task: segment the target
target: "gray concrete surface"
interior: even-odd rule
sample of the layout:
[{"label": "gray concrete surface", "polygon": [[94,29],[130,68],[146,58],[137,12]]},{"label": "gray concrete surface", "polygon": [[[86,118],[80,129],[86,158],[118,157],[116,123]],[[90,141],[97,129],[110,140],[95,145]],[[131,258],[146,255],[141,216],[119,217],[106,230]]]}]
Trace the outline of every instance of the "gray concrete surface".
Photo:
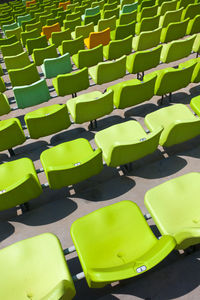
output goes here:
[{"label": "gray concrete surface", "polygon": [[[132,172],[124,173],[114,168],[104,167],[103,171],[98,175],[74,186],[74,190],[69,192],[67,188],[53,191],[48,188],[44,189],[43,194],[38,198],[30,201],[30,211],[22,215],[15,208],[0,213],[0,248],[29,237],[46,232],[51,232],[57,235],[64,248],[71,246],[70,227],[74,220],[101,207],[127,199],[134,201],[139,205],[143,213],[147,213],[143,202],[146,191],[155,186],[172,178],[194,171],[200,171],[200,136],[190,141],[167,150],[161,147],[152,155],[133,163],[133,168]],[[75,299],[102,300],[114,300],[121,299],[125,300],[144,299],[160,300],[169,299],[200,299],[200,246],[197,251],[190,255],[173,251],[161,264],[142,275],[101,289],[89,289],[84,279],[76,283],[77,294]],[[27,140],[25,144],[15,148],[16,155],[15,159],[26,157],[32,159],[36,168],[42,167],[39,157],[42,151],[63,142],[72,140],[79,137],[85,137],[95,148],[94,136],[96,132],[115,124],[132,119],[137,120],[145,127],[143,122],[145,115],[160,108],[157,103],[161,97],[154,96],[151,101],[123,110],[115,110],[109,115],[98,120],[98,129],[88,131],[88,123],[81,125],[73,125],[65,131],[37,140]],[[186,88],[173,93],[172,103],[169,104],[166,97],[164,105],[171,105],[181,103],[188,105],[192,97],[200,94],[200,86],[196,84],[191,84]],[[47,103],[22,110],[18,109],[0,118],[1,120],[17,116],[23,124],[23,118],[26,113],[42,106],[46,106],[56,103],[65,103],[70,97],[55,97]],[[73,275],[81,271],[81,267],[77,255],[73,253],[66,257],[70,270]],[[120,81],[136,78],[136,75],[127,75],[123,79],[100,86],[92,86],[87,91],[99,90],[103,91],[108,87]],[[4,78],[8,88],[6,95],[12,100],[13,94],[8,75],[5,74]],[[0,163],[11,161],[7,151],[0,153]],[[167,65],[162,63],[157,69],[178,65],[179,61]],[[47,182],[46,175],[42,172],[39,176],[41,183]],[[149,223],[156,232],[156,228],[151,219]],[[51,80],[47,80],[49,86],[52,86]],[[194,53],[187,59],[195,57]],[[51,95],[56,95],[54,90]]]}]

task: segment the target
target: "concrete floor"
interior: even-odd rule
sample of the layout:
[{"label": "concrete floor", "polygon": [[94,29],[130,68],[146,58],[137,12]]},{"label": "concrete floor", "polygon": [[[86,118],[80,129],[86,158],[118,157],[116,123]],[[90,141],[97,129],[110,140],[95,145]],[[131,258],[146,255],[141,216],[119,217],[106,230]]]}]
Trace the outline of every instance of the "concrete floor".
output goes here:
[{"label": "concrete floor", "polygon": [[[70,227],[74,220],[99,208],[124,200],[132,200],[139,205],[143,213],[147,212],[143,202],[146,191],[168,180],[192,171],[199,171],[200,153],[200,136],[185,143],[166,150],[161,147],[152,155],[133,163],[133,171],[124,173],[114,168],[104,167],[103,171],[98,175],[74,186],[74,190],[69,192],[67,188],[56,190],[44,189],[43,194],[38,198],[30,201],[30,211],[22,215],[14,208],[0,213],[0,249],[20,240],[46,232],[51,232],[57,235],[64,248],[71,246]],[[188,255],[183,253],[173,252],[158,266],[140,276],[100,289],[89,289],[84,278],[75,284],[77,292],[75,299],[104,300],[131,299],[150,299],[154,300],[163,299],[200,299],[200,246],[194,254]],[[81,137],[88,139],[95,148],[94,136],[96,132],[115,124],[132,119],[139,121],[145,127],[143,122],[145,115],[160,108],[158,104],[160,97],[154,96],[151,101],[123,110],[115,110],[109,115],[98,120],[98,129],[88,131],[88,123],[81,125],[73,125],[65,131],[37,140],[27,140],[25,144],[15,148],[16,155],[15,159],[23,157],[28,157],[33,160],[36,168],[42,167],[39,157],[42,151],[58,144]],[[191,99],[200,93],[200,85],[191,83],[187,88],[177,91],[173,96],[171,104],[165,98],[165,105],[171,105],[178,103],[189,105]],[[23,117],[26,113],[42,106],[46,106],[56,103],[65,103],[70,97],[56,97],[44,104],[22,110],[18,109],[1,118],[1,120],[17,116],[24,125]],[[82,271],[77,255],[73,253],[66,257],[72,275]],[[123,79],[100,86],[95,85],[89,88],[87,92],[95,90],[103,91],[108,87],[120,81],[124,81],[137,77],[134,75],[127,75]],[[8,75],[5,73],[4,79],[9,89],[5,92],[11,100],[13,95]],[[12,161],[7,151],[0,153],[0,162]],[[184,60],[166,65],[166,64],[159,65],[158,69],[176,65]],[[46,176],[42,172],[39,176],[41,183],[47,182]],[[149,223],[156,233],[156,228],[151,219]],[[47,80],[49,86],[52,86],[51,80]],[[194,53],[186,59],[195,57]],[[55,90],[50,95],[55,96]]]}]

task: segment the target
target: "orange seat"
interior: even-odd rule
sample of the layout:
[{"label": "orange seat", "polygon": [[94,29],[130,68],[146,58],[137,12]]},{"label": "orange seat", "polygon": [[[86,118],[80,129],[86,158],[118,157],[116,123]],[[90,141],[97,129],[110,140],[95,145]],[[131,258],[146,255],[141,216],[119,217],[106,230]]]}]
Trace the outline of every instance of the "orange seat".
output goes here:
[{"label": "orange seat", "polygon": [[108,44],[109,44],[110,40],[110,28],[108,28],[100,32],[91,32],[88,38],[85,38],[84,41],[85,44],[88,49],[91,49],[101,44],[104,46]]},{"label": "orange seat", "polygon": [[36,2],[36,0],[31,0],[33,1],[26,1],[26,7],[30,7],[31,4],[35,4]]},{"label": "orange seat", "polygon": [[55,24],[48,26],[44,26],[42,27],[42,31],[41,35],[46,35],[46,37],[48,40],[51,36],[52,32],[57,32],[61,31],[60,25],[59,23],[55,23]]},{"label": "orange seat", "polygon": [[65,2],[60,2],[58,7],[63,7],[64,10],[66,10],[68,5],[72,3],[69,1]]}]

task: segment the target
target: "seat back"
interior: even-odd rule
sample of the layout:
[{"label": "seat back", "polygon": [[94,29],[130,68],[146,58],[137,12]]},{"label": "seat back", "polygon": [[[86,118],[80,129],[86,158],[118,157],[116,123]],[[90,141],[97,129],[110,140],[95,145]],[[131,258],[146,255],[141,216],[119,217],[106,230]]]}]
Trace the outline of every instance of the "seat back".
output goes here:
[{"label": "seat back", "polygon": [[101,17],[101,13],[96,13],[98,14],[94,15],[85,16],[84,21],[84,25],[86,25],[92,23],[95,25],[97,25],[99,20],[100,20]]},{"label": "seat back", "polygon": [[2,26],[2,29],[5,33],[6,30],[10,30],[18,28],[18,24],[16,22],[11,24],[5,25]]},{"label": "seat back", "polygon": [[131,13],[137,10],[138,3],[136,1],[135,3],[127,4],[123,5],[121,12],[122,13]]},{"label": "seat back", "polygon": [[89,41],[88,46],[89,44],[88,48],[91,49],[101,44],[104,46],[108,44],[110,40],[110,28],[108,28],[100,32],[91,32],[89,36]]},{"label": "seat back", "polygon": [[125,55],[120,58],[114,61],[103,62],[98,64],[96,72],[97,72],[97,84],[102,84],[104,83],[113,81],[120,78],[124,77],[126,73],[126,57]]},{"label": "seat back", "polygon": [[80,69],[86,66],[89,67],[94,66],[92,65],[97,65],[98,63],[103,61],[103,48],[102,44],[100,44],[92,49],[84,50],[79,50],[78,55],[78,59],[79,69]]},{"label": "seat back", "polygon": [[174,41],[167,44],[163,45],[163,47],[161,55],[161,61],[165,63],[167,63],[181,59],[190,55],[192,51],[193,46],[196,36],[197,35],[194,35],[186,39]]},{"label": "seat back", "polygon": [[48,87],[46,83],[45,79],[41,79],[31,84],[22,86],[16,87],[13,88],[14,95],[17,103],[18,108],[24,108],[37,105],[41,103],[46,102],[51,98],[50,95]]},{"label": "seat back", "polygon": [[11,107],[10,107],[8,99],[6,95],[2,93],[0,93],[0,116],[5,115],[3,114],[7,114],[11,111]]},{"label": "seat back", "polygon": [[21,35],[22,44],[25,46],[26,45],[26,41],[29,39],[40,37],[40,33],[41,33],[39,29],[34,29],[34,30],[26,32],[22,32]]},{"label": "seat back", "polygon": [[57,23],[59,23],[60,27],[63,25],[62,19],[61,15],[60,17],[56,17],[52,18],[46,20],[46,24],[47,26],[51,26]]},{"label": "seat back", "polygon": [[3,56],[3,57],[8,56],[6,57],[11,56],[17,55],[23,52],[23,48],[20,42],[18,42],[20,41],[16,42],[10,45],[1,46],[1,52]]},{"label": "seat back", "polygon": [[8,38],[14,35],[15,37],[16,35],[16,37],[20,42],[21,34],[21,30],[22,32],[21,27],[18,27],[18,28],[10,30],[6,30],[5,33],[6,37]]},{"label": "seat back", "polygon": [[27,50],[29,54],[32,54],[34,49],[43,48],[47,47],[48,45],[48,44],[47,40],[45,36],[38,36],[40,37],[29,39],[27,40],[26,45]]},{"label": "seat back", "polygon": [[40,17],[39,15],[39,21],[41,22],[42,26],[45,26],[48,19],[54,18],[54,17],[53,13],[48,14],[42,15],[42,13]]},{"label": "seat back", "polygon": [[62,44],[62,48],[63,54],[65,53],[69,53],[70,55],[71,56],[77,53],[79,50],[84,49],[84,43],[83,36],[81,36],[73,40],[71,40],[63,41]]},{"label": "seat back", "polygon": [[0,47],[4,45],[10,45],[18,41],[16,37],[17,36],[12,36],[8,38],[0,38]]},{"label": "seat back", "polygon": [[57,32],[53,32],[51,36],[51,43],[55,45],[57,47],[61,45],[63,40],[71,40],[71,32],[69,28],[63,31]]},{"label": "seat back", "polygon": [[29,14],[22,16],[18,16],[17,19],[18,26],[21,26],[22,24],[22,22],[29,21],[31,20],[31,18],[30,14]]},{"label": "seat back", "polygon": [[160,16],[166,15],[164,14],[167,13],[165,12],[172,11],[176,10],[177,4],[177,0],[168,1],[164,0],[164,1],[158,9],[158,14],[160,14]]},{"label": "seat back", "polygon": [[15,69],[23,68],[31,64],[31,63],[29,59],[28,54],[25,52],[23,52],[17,55],[6,57],[4,57],[4,59],[7,71],[11,70],[10,69],[14,70]]},{"label": "seat back", "polygon": [[94,32],[94,24],[92,23],[89,24],[81,26],[77,26],[75,29],[75,38],[77,38],[81,36],[84,38],[87,38],[89,36],[90,32]]},{"label": "seat back", "polygon": [[149,49],[157,46],[160,42],[161,30],[163,29],[159,28],[152,31],[141,32],[138,37],[134,37],[133,41],[133,45],[132,45],[134,50],[136,51]]},{"label": "seat back", "polygon": [[158,7],[158,5],[155,5],[151,7],[145,7],[140,11],[142,12],[138,14],[137,21],[139,22],[144,18],[153,17],[153,16],[157,15]]},{"label": "seat back", "polygon": [[40,80],[40,77],[36,67],[35,64],[31,64],[21,69],[9,70],[8,72],[11,82],[11,83],[13,87],[18,86],[28,85]]},{"label": "seat back", "polygon": [[55,77],[60,74],[64,74],[69,73],[72,71],[72,67],[69,53],[67,53],[59,57],[53,58],[44,59],[43,66],[45,78],[51,78]]},{"label": "seat back", "polygon": [[38,21],[38,22],[30,24],[25,25],[25,27],[26,31],[30,31],[34,29],[38,29],[38,30],[42,31],[42,25],[40,21]]},{"label": "seat back", "polygon": [[118,7],[112,10],[108,10],[104,11],[103,15],[103,19],[107,19],[112,17],[115,16],[116,16],[116,19],[119,19],[119,14],[120,8]]},{"label": "seat back", "polygon": [[143,81],[142,81],[135,79],[130,80],[122,82],[117,89],[113,85],[113,89],[112,88],[112,86],[108,88],[108,91],[109,89],[114,90],[114,104],[117,108],[122,109],[129,107],[134,106],[149,100],[154,96],[154,90],[157,77],[156,74],[151,74],[153,75],[144,76]]},{"label": "seat back", "polygon": [[182,20],[189,18],[192,19],[197,15],[200,15],[200,3],[195,3],[197,4],[189,4],[184,10],[182,14]]},{"label": "seat back", "polygon": [[97,14],[100,13],[100,9],[99,6],[98,6],[91,8],[87,8],[85,11],[85,16],[92,16]]},{"label": "seat back", "polygon": [[134,21],[136,21],[137,13],[137,11],[133,11],[132,13],[124,13],[120,14],[119,22],[119,26],[120,25],[128,24]]},{"label": "seat back", "polygon": [[115,34],[115,38],[116,40],[123,39],[130,35],[134,36],[135,34],[135,28],[136,22],[134,21],[128,24],[120,25],[119,24],[116,28]]},{"label": "seat back", "polygon": [[199,33],[200,23],[200,15],[197,15],[194,19],[190,20],[188,24],[187,31],[186,33],[189,35],[196,34],[194,33]]},{"label": "seat back", "polygon": [[132,51],[132,35],[131,35],[121,40],[114,40],[109,43],[108,58],[110,60],[120,58],[121,56],[130,54]]},{"label": "seat back", "polygon": [[143,8],[147,7],[151,7],[155,5],[156,1],[157,0],[147,0],[139,2],[138,9],[139,13]]},{"label": "seat back", "polygon": [[92,2],[91,6],[92,8],[98,6],[99,6],[100,10],[102,10],[104,6],[105,2],[106,1],[102,0],[98,2],[99,1],[96,1]]},{"label": "seat back", "polygon": [[72,21],[76,19],[81,17],[81,14],[78,10],[78,12],[66,15],[66,20],[68,21]]},{"label": "seat back", "polygon": [[25,31],[25,26],[28,24],[32,24],[37,22],[38,21],[39,21],[39,19],[37,20],[36,18],[32,18],[34,19],[31,19],[27,21],[22,21],[21,24],[22,30]]},{"label": "seat back", "polygon": [[117,8],[117,2],[113,2],[115,3],[109,3],[111,4],[107,3],[105,4],[103,8],[103,11],[109,11]]},{"label": "seat back", "polygon": [[138,34],[145,31],[151,31],[156,29],[157,27],[158,29],[159,24],[159,20],[160,16],[158,15],[157,15],[153,17],[143,18],[140,23],[137,24],[139,24],[138,29],[139,27],[139,31]]},{"label": "seat back", "polygon": [[175,22],[179,22],[181,21],[181,17],[183,12],[183,8],[180,8],[180,9],[173,11],[169,11],[164,14],[165,15],[160,18],[160,23],[158,24],[162,27],[166,27],[171,23]]},{"label": "seat back", "polygon": [[110,28],[110,31],[115,30],[116,26],[116,16],[113,16],[107,19],[100,19],[98,22],[97,31],[102,31],[108,28]]},{"label": "seat back", "polygon": [[196,2],[196,0],[179,0],[177,4],[177,9],[181,7],[185,8],[190,4],[192,4]]},{"label": "seat back", "polygon": [[64,26],[64,30],[69,29],[71,30],[71,32],[75,31],[75,29],[78,25],[80,28],[81,24],[81,19],[79,18],[72,20],[64,20],[63,24]]},{"label": "seat back", "polygon": [[42,64],[43,64],[44,59],[49,58],[54,58],[58,57],[58,53],[57,52],[56,47],[53,43],[52,45],[45,47],[47,48],[34,49],[33,52],[33,59],[36,65],[37,66],[38,66]]},{"label": "seat back", "polygon": [[76,101],[75,111],[76,117],[76,123],[81,124],[85,122],[92,121],[111,113],[113,110],[113,91],[108,91],[99,97],[92,100],[90,99],[81,99]]},{"label": "seat back", "polygon": [[45,35],[48,40],[50,38],[52,33],[55,32],[60,32],[61,30],[60,24],[59,23],[55,23],[54,25],[47,26],[43,26],[42,29],[43,34]]},{"label": "seat back", "polygon": [[89,81],[88,68],[84,68],[76,72],[71,72],[73,73],[63,75],[59,75],[57,76],[57,80],[59,95],[62,96],[73,94],[86,89],[89,87]]},{"label": "seat back", "polygon": [[179,39],[185,36],[186,35],[187,27],[189,22],[189,18],[185,20],[184,21],[171,23],[165,28],[162,29],[161,36],[161,42],[166,43],[174,40]]}]

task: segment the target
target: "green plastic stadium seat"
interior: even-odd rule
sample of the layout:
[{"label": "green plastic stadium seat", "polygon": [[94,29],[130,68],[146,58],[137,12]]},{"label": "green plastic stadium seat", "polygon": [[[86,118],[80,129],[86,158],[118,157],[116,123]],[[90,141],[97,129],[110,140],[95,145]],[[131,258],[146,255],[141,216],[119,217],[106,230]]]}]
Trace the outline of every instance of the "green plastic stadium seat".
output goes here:
[{"label": "green plastic stadium seat", "polygon": [[80,50],[83,50],[84,48],[84,41],[83,36],[81,36],[76,39],[72,40],[67,40],[62,42],[61,46],[58,47],[58,49],[61,55],[66,54],[64,53],[69,53],[70,55],[71,56],[75,54]]},{"label": "green plastic stadium seat", "polygon": [[75,31],[76,32],[72,32],[72,37],[73,39],[77,38],[81,36],[83,36],[84,39],[88,37],[89,37],[90,32],[94,32],[94,24],[92,23],[89,24],[80,26],[76,26]]},{"label": "green plastic stadium seat", "polygon": [[200,133],[200,119],[194,116],[190,109],[186,105],[180,104],[175,104],[175,105],[167,107],[162,108],[156,111],[146,115],[145,119],[145,123],[149,130],[155,130],[161,125],[164,129],[160,138],[159,144],[164,147],[169,147],[189,140],[199,135]]},{"label": "green plastic stadium seat", "polygon": [[189,4],[184,10],[182,14],[182,20],[189,18],[192,19],[197,15],[200,15],[200,3],[196,3],[192,4]]},{"label": "green plastic stadium seat", "polygon": [[25,142],[26,138],[22,129],[20,121],[16,118],[10,118],[12,119],[2,120],[0,122],[0,151],[2,151],[10,149]]},{"label": "green plastic stadium seat", "polygon": [[66,15],[66,20],[71,21],[72,21],[78,18],[81,18],[81,14],[82,15],[80,11],[76,12],[75,12],[71,14]]},{"label": "green plastic stadium seat", "polygon": [[110,28],[111,31],[115,30],[116,26],[116,16],[112,16],[112,17],[105,19],[101,19],[98,21],[98,25],[96,26],[95,27],[95,31],[99,31],[98,32],[105,30],[105,29]]},{"label": "green plastic stadium seat", "polygon": [[71,32],[69,28],[65,30],[60,32],[53,32],[50,39],[49,40],[50,44],[53,44],[57,47],[56,48],[62,44],[62,41],[67,40],[71,40]]},{"label": "green plastic stadium seat", "polygon": [[169,235],[173,236],[176,242],[176,249],[185,249],[193,245],[199,244],[200,240],[199,223],[199,194],[200,190],[199,188],[200,174],[193,172],[175,178],[167,181],[149,190],[145,196],[145,205],[150,213],[159,230],[162,235]]},{"label": "green plastic stadium seat", "polygon": [[31,63],[28,56],[27,52],[23,52],[17,55],[13,56],[4,57],[4,61],[6,66],[7,71],[11,70],[10,69],[14,70],[15,69],[23,68],[31,64]]},{"label": "green plastic stadium seat", "polygon": [[31,31],[35,29],[39,29],[42,33],[42,25],[40,21],[38,21],[38,22],[30,24],[25,25],[26,32],[27,31]]},{"label": "green plastic stadium seat", "polygon": [[183,8],[180,8],[180,9],[172,11],[167,11],[164,15],[160,17],[159,26],[162,27],[167,27],[170,23],[179,22],[181,21],[181,17],[183,12]]},{"label": "green plastic stadium seat", "polygon": [[43,64],[44,59],[53,58],[59,57],[58,56],[57,50],[55,45],[54,44],[45,48],[35,49],[33,51],[32,57],[34,62],[36,66],[39,66]]},{"label": "green plastic stadium seat", "polygon": [[3,57],[7,56],[5,57],[17,55],[23,52],[23,48],[20,42],[18,42],[20,41],[16,42],[10,45],[1,46],[1,52],[3,56]]},{"label": "green plastic stadium seat", "polygon": [[[193,61],[195,63],[196,61],[196,64],[192,75],[191,82],[194,83],[199,83],[200,81],[200,58],[195,58],[197,59],[190,60]],[[187,62],[185,62],[183,66],[187,66]],[[188,65],[190,62],[190,61],[188,61]]]},{"label": "green plastic stadium seat", "polygon": [[129,107],[134,106],[143,102],[150,100],[154,95],[154,91],[156,79],[157,78],[156,74],[151,73],[151,77],[149,73],[146,79],[146,74],[143,78],[143,82],[137,79],[133,79],[126,81],[121,82],[115,85],[108,87],[108,91],[111,90],[114,92],[114,97],[113,99],[115,107],[119,109],[123,109]]},{"label": "green plastic stadium seat", "polygon": [[145,7],[151,7],[155,5],[156,1],[157,0],[146,0],[144,1],[137,1],[139,2],[138,5],[139,3],[138,8],[138,12],[139,12]]},{"label": "green plastic stadium seat", "polygon": [[45,79],[42,79],[32,84],[14,87],[13,90],[16,102],[17,102],[18,108],[24,108],[36,105],[41,103],[46,102],[50,99],[50,94]]},{"label": "green plastic stadium seat", "polygon": [[51,13],[49,14],[41,15],[39,18],[40,23],[41,21],[42,26],[45,26],[47,22],[48,19],[53,18],[54,18],[54,17],[53,13]]},{"label": "green plastic stadium seat", "polygon": [[56,24],[54,23],[59,23],[60,27],[64,26],[63,25],[62,18],[60,17],[54,17],[52,18],[48,18],[46,21],[46,25],[49,26]]},{"label": "green plastic stadium seat", "polygon": [[157,29],[159,26],[159,20],[160,16],[158,15],[157,15],[153,17],[144,18],[140,21],[142,22],[137,23],[136,26],[135,31],[136,35],[138,35],[142,32],[147,31],[151,31]]},{"label": "green plastic stadium seat", "polygon": [[104,57],[108,60],[111,60],[119,58],[124,55],[127,55],[131,53],[132,51],[132,35],[130,35],[122,40],[118,40],[110,41],[111,42],[107,45],[103,47],[103,53]]},{"label": "green plastic stadium seat", "polygon": [[101,1],[96,1],[92,2],[91,6],[92,8],[98,6],[99,6],[100,10],[102,10],[104,6],[105,2],[104,0],[99,0]]},{"label": "green plastic stadium seat", "polygon": [[29,14],[22,16],[18,16],[17,19],[18,26],[21,26],[22,24],[22,22],[29,21],[31,20],[31,18],[30,14]]},{"label": "green plastic stadium seat", "polygon": [[63,21],[63,25],[62,30],[70,29],[72,33],[74,31],[77,26],[81,26],[81,18],[78,18],[74,20],[65,20]]},{"label": "green plastic stadium seat", "polygon": [[19,86],[28,85],[40,80],[40,77],[36,67],[35,64],[31,64],[23,68],[12,70],[12,69],[8,71],[9,76],[11,81],[12,87]]},{"label": "green plastic stadium seat", "polygon": [[105,3],[104,8],[103,6],[103,11],[109,11],[115,9],[116,9],[118,4],[117,5],[117,1],[112,2],[114,3]]},{"label": "green plastic stadium seat", "polygon": [[131,23],[134,21],[136,21],[137,13],[137,11],[133,11],[132,13],[124,13],[120,14],[120,17],[118,21],[119,24],[117,25],[123,25]]},{"label": "green plastic stadium seat", "polygon": [[191,107],[194,112],[199,116],[200,116],[200,96],[195,96],[197,97],[192,98],[190,104]]},{"label": "green plastic stadium seat", "polygon": [[[76,294],[75,289],[63,252],[61,245],[57,237],[50,233],[45,233],[18,242],[0,250],[0,260],[1,270],[4,275],[0,285],[0,297],[5,300],[12,299],[18,300],[35,298],[38,299],[48,299],[53,298],[71,300]],[[14,270],[11,273],[10,270]]]},{"label": "green plastic stadium seat", "polygon": [[27,21],[22,21],[21,24],[22,30],[25,31],[26,29],[26,25],[36,23],[38,21],[39,21],[39,19],[37,20],[36,18],[32,18],[34,19],[31,19]]},{"label": "green plastic stadium seat", "polygon": [[14,23],[6,25],[4,25],[3,24],[2,29],[5,33],[6,30],[10,30],[18,28],[18,25],[15,21]]},{"label": "green plastic stadium seat", "polygon": [[143,18],[154,17],[156,14],[157,16],[158,6],[159,5],[155,5],[151,7],[144,7],[137,15],[137,22],[140,22]]},{"label": "green plastic stadium seat", "polygon": [[140,51],[138,51],[128,56],[127,55],[126,68],[130,74],[137,74],[137,78],[139,79],[140,75],[141,72],[142,74],[142,79],[145,71],[153,68],[159,65],[160,61],[160,56],[162,48],[162,45],[157,46],[157,47],[150,50]]},{"label": "green plastic stadium seat", "polygon": [[17,36],[11,36],[13,37],[5,38],[0,38],[0,47],[6,45],[10,45],[17,42],[18,41],[16,37]]},{"label": "green plastic stadium seat", "polygon": [[124,77],[126,74],[126,57],[125,55],[120,58],[114,61],[102,62],[95,66],[89,68],[89,73],[92,78],[93,81],[97,84],[102,84],[108,82],[113,81],[120,78]]},{"label": "green plastic stadium seat", "polygon": [[69,53],[67,53],[62,56],[61,56],[54,58],[44,59],[43,64],[41,67],[44,74],[45,78],[53,78],[60,74],[64,74],[69,73],[72,71],[72,66]]},{"label": "green plastic stadium seat", "polygon": [[67,108],[65,104],[61,105],[57,104],[56,104],[49,106],[40,108],[34,111],[27,113],[24,118],[26,124],[31,138],[36,139],[56,133],[60,131],[68,128],[71,124],[69,117]]},{"label": "green plastic stadium seat", "polygon": [[197,53],[197,57],[200,52],[200,34],[198,34],[197,33],[196,38],[193,45],[193,51]]},{"label": "green plastic stadium seat", "polygon": [[122,14],[131,13],[138,10],[137,9],[138,4],[136,1],[135,3],[125,4],[122,6],[121,4],[121,11],[120,13]]},{"label": "green plastic stadium seat", "polygon": [[177,0],[172,1],[170,0],[171,1],[166,1],[164,0],[162,4],[160,6],[159,4],[158,10],[158,14],[161,16],[163,16],[166,12],[171,11],[172,11],[176,10],[177,2]]},{"label": "green plastic stadium seat", "polygon": [[[78,219],[71,225],[71,236],[76,249],[89,287],[95,288],[104,286],[110,283],[136,276],[152,268],[160,262],[175,248],[176,244],[175,240],[169,235],[162,236],[161,239],[157,239],[148,225],[140,209],[134,202],[128,201],[120,201],[120,202],[104,207]],[[97,226],[93,227],[95,223]]]},{"label": "green plastic stadium seat", "polygon": [[103,61],[103,47],[101,43],[100,45],[94,48],[90,49],[83,50],[79,50],[77,54],[75,54],[72,56],[72,60],[78,69],[80,69],[86,67],[90,67],[98,64],[98,63]]},{"label": "green plastic stadium seat", "polygon": [[161,28],[156,29],[151,31],[141,32],[137,37],[136,35],[133,39],[132,46],[134,50],[135,51],[139,51],[149,49],[157,46],[160,42]]},{"label": "green plastic stadium seat", "polygon": [[103,12],[103,19],[107,19],[112,17],[115,16],[116,16],[116,19],[119,19],[119,15],[120,9],[119,7],[116,8],[111,10],[107,10]]},{"label": "green plastic stadium seat", "polygon": [[93,151],[93,150],[89,142],[86,139],[80,138],[68,142],[62,143],[57,146],[53,147],[42,152],[40,159],[47,177],[49,185],[51,189],[57,189],[75,184],[100,173],[103,167],[102,157],[102,153],[100,149]]},{"label": "green plastic stadium seat", "polygon": [[5,115],[3,114],[8,114],[11,110],[8,99],[6,95],[2,93],[0,93],[0,116]]},{"label": "green plastic stadium seat", "polygon": [[199,33],[200,31],[200,15],[196,15],[194,19],[190,20],[188,24],[187,31],[186,33],[189,35],[196,34],[194,33]]},{"label": "green plastic stadium seat", "polygon": [[63,96],[72,94],[73,95],[80,91],[87,89],[89,87],[89,83],[88,68],[86,67],[78,71],[67,74],[59,75],[55,78],[51,80],[58,96]]},{"label": "green plastic stadium seat", "polygon": [[181,7],[185,8],[190,4],[196,3],[194,2],[197,0],[179,0],[177,4],[177,9]]},{"label": "green plastic stadium seat", "polygon": [[22,30],[21,27],[18,27],[18,28],[10,30],[6,30],[5,32],[5,36],[8,38],[13,36],[17,36],[16,37],[19,42],[21,38],[21,34]]},{"label": "green plastic stadium seat", "polygon": [[110,32],[111,41],[112,40],[118,40],[123,39],[131,35],[134,36],[135,34],[135,26],[136,22],[134,21],[128,24],[122,25],[118,25],[115,30]]},{"label": "green plastic stadium seat", "polygon": [[159,139],[162,131],[162,127],[160,126],[152,130],[150,134],[147,134],[140,124],[136,121],[131,120],[120,124],[114,125],[106,129],[99,131],[95,136],[95,142],[102,151],[104,160],[109,167],[115,167],[127,164],[144,157],[149,154],[154,152],[157,148],[159,143]]},{"label": "green plastic stadium seat", "polygon": [[6,88],[5,83],[2,77],[0,77],[0,92],[2,92],[2,93],[6,91]]},{"label": "green plastic stadium seat", "polygon": [[35,38],[40,37],[40,33],[41,33],[39,29],[35,28],[37,29],[30,30],[32,31],[27,31],[26,33],[26,31],[21,33],[21,39],[22,43],[25,47],[26,44],[26,42],[28,39],[32,39]]},{"label": "green plastic stadium seat", "polygon": [[83,23],[85,25],[90,24],[91,22],[95,25],[97,25],[99,20],[101,19],[101,14],[100,12],[95,15],[90,16],[89,14],[89,16],[85,16]]},{"label": "green plastic stadium seat", "polygon": [[162,50],[160,59],[163,63],[167,63],[181,59],[190,55],[192,51],[193,46],[196,36],[197,35],[194,35],[186,39],[181,40],[173,41],[167,44],[164,44]]},{"label": "green plastic stadium seat", "polygon": [[[162,96],[171,93],[187,86],[191,82],[192,74],[193,74],[194,68],[197,62],[194,60],[189,60],[191,61],[187,61],[184,63],[180,64],[178,68],[177,69],[173,68],[168,68],[156,71],[155,70],[155,74],[157,74],[157,78],[155,86],[155,95]],[[145,75],[148,77],[149,74]]]},{"label": "green plastic stadium seat", "polygon": [[113,111],[113,92],[111,91],[107,92],[103,94],[102,93],[98,91],[93,91],[95,92],[86,93],[75,98],[73,98],[67,101],[67,106],[70,113],[75,123],[80,124],[86,122],[95,120],[109,114]]},{"label": "green plastic stadium seat", "polygon": [[28,39],[26,42],[26,47],[29,54],[32,54],[34,50],[35,49],[39,49],[44,48],[48,46],[48,44],[47,40],[45,36],[39,36],[39,37]]},{"label": "green plastic stadium seat", "polygon": [[189,18],[185,20],[184,21],[171,23],[166,27],[162,29],[161,35],[161,39],[160,39],[162,43],[166,43],[174,40],[182,38],[186,35],[187,27],[189,22]]}]

